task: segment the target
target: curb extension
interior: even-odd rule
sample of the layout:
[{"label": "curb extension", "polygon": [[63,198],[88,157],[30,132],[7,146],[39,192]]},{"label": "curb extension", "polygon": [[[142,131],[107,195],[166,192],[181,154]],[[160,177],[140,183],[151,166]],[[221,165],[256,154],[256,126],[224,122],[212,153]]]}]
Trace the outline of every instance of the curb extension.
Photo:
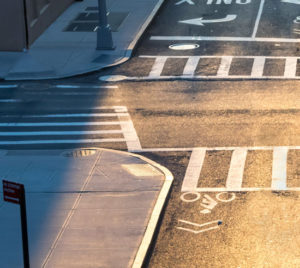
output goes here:
[{"label": "curb extension", "polygon": [[[142,267],[150,247],[153,237],[155,231],[168,195],[173,181],[173,176],[171,172],[166,168],[159,164],[143,156],[139,155],[129,152],[102,148],[96,147],[89,147],[83,149],[88,150],[106,151],[125,155],[134,157],[139,159],[147,163],[155,168],[159,171],[165,176],[165,180],[158,196],[156,202],[154,206],[143,237],[133,261],[132,268],[138,268]],[[6,155],[8,151],[4,150],[0,150],[0,158]],[[61,151],[65,152],[70,152],[80,150],[80,148],[75,149],[63,150]]]},{"label": "curb extension", "polygon": [[148,223],[144,236],[134,259],[133,263],[131,267],[134,268],[138,268],[142,267],[150,247],[153,237],[155,231],[168,195],[172,184],[174,179],[172,173],[168,169],[161,165],[143,156],[135,154],[130,152],[114,150],[110,149],[94,148],[88,148],[90,149],[94,149],[113,152],[121,154],[129,155],[133,157],[138,158],[147,163],[151,165],[164,174],[165,180],[155,204]]},{"label": "curb extension", "polygon": [[137,252],[132,265],[132,268],[138,268],[142,267],[150,247],[153,237],[155,231],[168,195],[172,184],[174,179],[172,173],[168,169],[161,165],[143,156],[139,155],[129,152],[114,150],[110,149],[94,148],[99,150],[109,151],[121,154],[130,155],[133,157],[138,158],[145,162],[146,162],[154,167],[164,174],[165,180],[155,204],[148,223],[144,236],[140,245]]}]

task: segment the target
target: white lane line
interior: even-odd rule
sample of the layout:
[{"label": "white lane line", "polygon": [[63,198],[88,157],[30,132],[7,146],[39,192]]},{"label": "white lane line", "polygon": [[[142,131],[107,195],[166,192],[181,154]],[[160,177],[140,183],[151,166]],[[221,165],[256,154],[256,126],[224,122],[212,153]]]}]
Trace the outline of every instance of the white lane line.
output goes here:
[{"label": "white lane line", "polygon": [[197,188],[198,182],[202,168],[204,161],[206,152],[205,148],[204,150],[200,148],[194,148],[192,152],[188,166],[185,175],[182,185],[182,187],[181,191],[184,192],[195,191]]},{"label": "white lane line", "polygon": [[181,152],[194,151],[192,150],[196,148],[145,148],[147,149],[135,150],[130,151],[134,153],[151,152]]},{"label": "white lane line", "polygon": [[194,76],[195,71],[198,65],[199,61],[201,57],[199,56],[193,56],[189,57],[187,62],[186,63],[185,67],[183,71],[183,75],[190,76]]},{"label": "white lane line", "polygon": [[[229,55],[225,56],[216,56],[208,55],[204,55],[202,56],[198,56],[202,59],[203,57],[204,59],[209,58],[218,59],[224,57],[231,57],[237,59],[251,59],[260,58],[277,59],[281,59],[294,58],[295,57],[291,57],[281,56],[233,56]],[[197,56],[182,56],[178,55],[174,56],[170,55],[171,56],[162,56],[165,57],[173,59],[180,58],[178,59],[184,58],[199,57]],[[158,57],[162,57],[161,56],[147,55],[141,55],[140,58],[144,58],[155,59]],[[300,57],[296,57],[295,58],[299,59],[300,61]]]},{"label": "white lane line", "polygon": [[[247,192],[268,191],[273,191],[275,190],[269,187],[260,188],[256,187],[249,188],[251,187],[244,187],[246,188],[228,190],[227,188],[197,188],[197,190],[193,192],[201,192],[205,193],[210,192]],[[286,191],[300,191],[300,187],[292,187],[288,188],[283,189]]]},{"label": "white lane line", "polygon": [[0,89],[14,88],[17,88],[19,86],[17,85],[0,85]]},{"label": "white lane line", "polygon": [[35,131],[15,132],[0,132],[0,136],[42,136],[61,135],[92,135],[111,134],[120,134],[124,133],[120,130],[97,130],[93,131]]},{"label": "white lane line", "polygon": [[287,160],[288,148],[283,147],[279,148],[280,147],[275,147],[273,153],[272,177],[272,187],[271,185],[272,190],[286,190],[287,186],[286,184],[287,174]]},{"label": "white lane line", "polygon": [[0,127],[35,127],[54,126],[94,126],[113,125],[119,125],[123,122],[117,121],[113,122],[48,122],[28,123],[18,123],[14,122],[6,123],[0,123]]},{"label": "white lane line", "polygon": [[265,2],[265,0],[261,0],[259,9],[258,14],[256,19],[255,24],[252,35],[252,38],[255,38],[257,33],[259,24],[261,19],[262,14]]},{"label": "white lane line", "polygon": [[229,74],[230,68],[232,61],[232,57],[230,56],[222,56],[221,58],[221,62],[219,66],[219,68],[217,74],[218,77],[227,77]]},{"label": "white lane line", "polygon": [[235,190],[239,190],[242,188],[242,184],[244,168],[247,155],[247,149],[241,148],[234,150],[232,154],[230,166],[226,183],[226,187],[228,191]]},{"label": "white lane line", "polygon": [[111,109],[116,110],[114,111],[118,113],[121,112],[126,112],[128,111],[126,106],[97,106],[90,109],[108,110]]},{"label": "white lane line", "polygon": [[109,138],[107,139],[81,139],[57,140],[39,140],[13,141],[0,141],[0,145],[21,145],[48,144],[74,144],[101,143],[120,142],[126,142],[126,140],[122,138]]},{"label": "white lane line", "polygon": [[[264,188],[252,187],[254,188],[246,187],[245,188],[237,189],[233,189],[229,191],[227,188],[197,188],[197,190],[193,192],[201,192],[205,193],[210,192],[247,192],[268,191],[273,191],[274,189],[266,187]],[[300,191],[300,187],[293,187],[289,188],[284,189],[287,191]]]},{"label": "white lane line", "polygon": [[243,41],[248,42],[268,42],[289,43],[296,43],[300,42],[300,39],[278,38],[262,38],[258,37],[254,38],[250,37],[220,37],[214,36],[216,37],[210,36],[212,37],[204,36],[153,36],[149,39],[151,40],[158,41],[222,41],[239,42]]},{"label": "white lane line", "polygon": [[300,0],[281,0],[281,2],[286,3],[296,4],[300,4]]},{"label": "white lane line", "polygon": [[225,80],[223,79],[230,80],[290,80],[288,79],[298,80],[300,79],[300,75],[292,78],[281,76],[257,76],[257,77],[249,75],[240,75],[220,76],[213,75],[205,76],[189,76],[185,75],[179,76],[172,75],[174,76],[166,76],[152,77],[148,76],[142,77],[128,77],[123,81],[153,81],[174,80]]},{"label": "white lane line", "polygon": [[81,93],[73,92],[67,92],[69,93],[61,92],[26,92],[27,95],[43,95],[60,96],[93,96],[98,95],[101,93],[98,91],[96,92],[79,92]]},{"label": "white lane line", "polygon": [[[111,110],[117,113],[126,112],[127,112],[127,108],[124,106],[94,106],[96,107],[90,106],[78,106],[76,110],[88,110],[86,111],[93,110]],[[53,107],[53,110],[71,110],[75,110],[74,107],[57,107],[59,108]],[[54,109],[55,108],[57,109]]]},{"label": "white lane line", "polygon": [[165,63],[168,58],[168,56],[157,56],[159,57],[154,57],[156,58],[149,75],[150,78],[155,78],[160,76],[164,67]]},{"label": "white lane line", "polygon": [[21,117],[26,118],[62,118],[79,117],[114,117],[119,116],[117,117],[129,116],[129,114],[127,113],[84,113],[80,114],[55,114],[37,115],[25,115]]},{"label": "white lane line", "polygon": [[[246,147],[240,146],[242,147],[201,147],[181,148],[147,148],[139,150],[134,150],[133,152],[163,152],[184,152],[193,151],[195,148],[208,151],[232,151],[240,149],[243,149],[248,151],[261,150],[274,150],[274,146],[266,146],[248,147],[244,146]],[[276,148],[286,148],[289,150],[300,150],[300,146],[276,146]]]},{"label": "white lane line", "polygon": [[286,58],[285,66],[284,77],[290,78],[294,78],[296,76],[297,66],[298,58],[296,57],[290,57]]},{"label": "white lane line", "polygon": [[267,58],[263,57],[255,57],[254,60],[252,68],[251,77],[263,77],[263,72],[264,71],[265,59]]},{"label": "white lane line", "polygon": [[85,88],[92,88],[97,89],[106,88],[110,88],[114,89],[119,87],[117,86],[97,86],[81,85],[56,85],[53,87],[57,88],[70,89]]},{"label": "white lane line", "polygon": [[18,99],[0,99],[0,103],[15,103],[22,102],[22,100]]},{"label": "white lane line", "polygon": [[128,111],[127,107],[123,106],[113,106],[114,109],[116,113],[128,112]]}]

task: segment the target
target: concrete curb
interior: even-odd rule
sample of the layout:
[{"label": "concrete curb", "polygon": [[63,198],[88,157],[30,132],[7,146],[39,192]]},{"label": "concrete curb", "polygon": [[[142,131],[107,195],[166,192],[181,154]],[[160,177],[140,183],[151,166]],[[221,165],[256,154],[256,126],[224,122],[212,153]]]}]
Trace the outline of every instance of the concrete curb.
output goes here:
[{"label": "concrete curb", "polygon": [[[133,262],[132,268],[138,268],[142,267],[148,252],[151,243],[153,238],[154,233],[161,215],[164,205],[174,179],[172,173],[168,169],[157,163],[143,156],[128,152],[121,151],[109,149],[95,148],[95,149],[114,152],[116,153],[130,155],[134,157],[138,158],[147,163],[153,166],[164,174],[165,180],[158,197],[151,215],[143,238]],[[88,149],[93,149],[92,147]]]},{"label": "concrete curb", "polygon": [[164,2],[166,0],[159,0],[157,4],[155,6],[153,10],[150,14],[147,19],[142,26],[135,38],[130,44],[128,48],[127,47],[126,57],[128,57],[128,59],[131,57],[133,50],[135,47],[137,43],[146,29],[152,21],[157,13]]},{"label": "concrete curb", "polygon": [[57,79],[70,78],[70,77],[82,75],[97,71],[99,71],[106,68],[111,67],[117,66],[124,63],[130,59],[132,55],[133,51],[139,40],[147,28],[154,18],[156,14],[164,2],[166,0],[159,0],[150,14],[146,20],[143,24],[135,37],[131,42],[127,48],[124,56],[123,57],[119,57],[115,61],[115,62],[103,66],[87,68],[87,70],[74,72],[62,75],[49,76],[41,77],[34,77],[34,75],[30,78],[4,77],[3,80],[8,81],[27,81],[46,80]]},{"label": "concrete curb", "polygon": [[164,173],[165,177],[165,181],[157,199],[156,203],[153,210],[143,239],[141,243],[133,263],[132,268],[138,268],[142,267],[152,241],[154,233],[161,215],[165,202],[170,190],[173,180],[173,176],[171,172],[166,168],[160,165],[153,161],[146,158],[145,157],[130,153],[132,155],[139,158],[144,161],[152,165],[159,170]]},{"label": "concrete curb", "polygon": [[116,66],[124,63],[130,59],[132,55],[133,51],[139,40],[142,36],[143,34],[154,18],[156,14],[157,13],[164,2],[166,0],[159,0],[150,14],[144,23],[141,27],[136,36],[129,45],[127,49],[124,57],[117,61],[111,64],[106,66],[107,67],[102,67],[99,69],[91,71],[87,71],[90,72],[91,72],[99,70],[110,67]]},{"label": "concrete curb", "polygon": [[60,77],[60,78],[64,78],[69,77],[76,75],[81,75],[92,72],[99,71],[106,68],[120,65],[126,62],[131,58],[133,51],[139,40],[142,36],[145,31],[152,21],[157,13],[164,2],[166,0],[159,0],[150,14],[147,19],[141,27],[133,41],[130,43],[126,51],[125,56],[113,63],[103,67],[90,69],[85,72],[81,72],[77,74]]}]

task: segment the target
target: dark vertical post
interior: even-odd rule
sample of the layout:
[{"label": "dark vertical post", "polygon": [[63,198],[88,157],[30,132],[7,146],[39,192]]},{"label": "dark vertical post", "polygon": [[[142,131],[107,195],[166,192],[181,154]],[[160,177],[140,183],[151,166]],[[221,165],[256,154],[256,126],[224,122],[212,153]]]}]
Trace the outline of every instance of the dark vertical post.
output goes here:
[{"label": "dark vertical post", "polygon": [[99,23],[97,31],[97,50],[110,50],[114,49],[113,43],[111,30],[109,25],[107,21],[107,15],[106,0],[98,0],[98,1]]},{"label": "dark vertical post", "polygon": [[27,230],[27,222],[26,209],[25,190],[23,185],[22,184],[20,195],[21,195],[20,202],[21,223],[22,233],[23,252],[23,256],[24,268],[30,268],[29,257],[28,237]]},{"label": "dark vertical post", "polygon": [[27,10],[26,0],[23,0],[24,10],[24,23],[25,33],[25,37],[26,47],[22,50],[25,51],[29,48],[29,30],[28,25]]}]

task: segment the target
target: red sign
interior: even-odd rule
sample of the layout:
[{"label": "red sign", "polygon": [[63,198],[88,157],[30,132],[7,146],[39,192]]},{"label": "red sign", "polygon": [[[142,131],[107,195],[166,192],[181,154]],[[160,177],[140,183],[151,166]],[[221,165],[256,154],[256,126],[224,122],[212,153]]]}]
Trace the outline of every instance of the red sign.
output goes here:
[{"label": "red sign", "polygon": [[4,201],[10,202],[12,203],[19,204],[21,203],[21,199],[22,193],[24,190],[24,186],[21,184],[16,183],[3,180],[3,187]]}]

